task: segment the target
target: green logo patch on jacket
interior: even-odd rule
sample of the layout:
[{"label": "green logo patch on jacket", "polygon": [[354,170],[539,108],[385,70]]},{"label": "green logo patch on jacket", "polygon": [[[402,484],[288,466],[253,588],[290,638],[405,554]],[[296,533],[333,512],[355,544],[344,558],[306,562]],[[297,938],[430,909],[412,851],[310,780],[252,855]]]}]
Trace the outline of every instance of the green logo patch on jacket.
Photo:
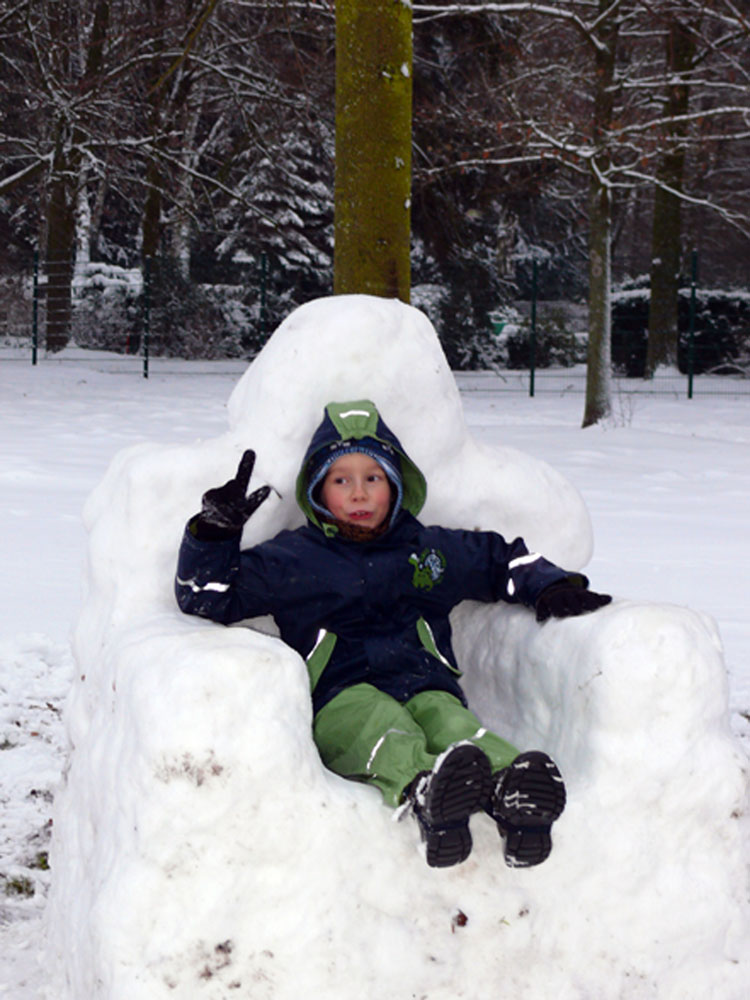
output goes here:
[{"label": "green logo patch on jacket", "polygon": [[409,563],[414,566],[412,581],[413,586],[418,589],[431,590],[433,586],[441,582],[446,568],[446,559],[441,551],[433,548],[425,548],[419,557],[415,552],[410,556]]}]

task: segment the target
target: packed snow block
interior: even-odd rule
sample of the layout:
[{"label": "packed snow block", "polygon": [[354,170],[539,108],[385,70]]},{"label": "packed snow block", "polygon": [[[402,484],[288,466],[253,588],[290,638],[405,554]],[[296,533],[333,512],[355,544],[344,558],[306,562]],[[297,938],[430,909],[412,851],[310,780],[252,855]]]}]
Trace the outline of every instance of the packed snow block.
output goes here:
[{"label": "packed snow block", "polygon": [[311,713],[304,662],[262,622],[228,628],[180,614],[173,600],[172,581],[182,527],[205,489],[228,479],[248,445],[259,454],[251,488],[270,481],[277,491],[249,521],[243,542],[250,544],[300,521],[292,486],[302,454],[327,400],[372,397],[427,475],[430,496],[425,520],[518,534],[571,570],[585,564],[592,546],[588,518],[578,493],[551,468],[509,449],[479,449],[466,429],[458,395],[431,326],[420,313],[394,301],[347,297],[314,302],[292,314],[249,368],[229,400],[229,430],[221,438],[188,446],[143,445],[118,454],[84,511],[90,537],[83,606],[75,633],[76,678],[65,713],[72,757],[56,802],[48,925],[55,1000],[226,1000],[231,996],[291,1000],[307,995],[334,1000],[376,996],[484,1000],[489,996],[539,998],[745,998],[748,975],[747,851],[742,840],[747,788],[741,755],[729,736],[722,657],[712,623],[690,610],[618,603],[592,616],[540,625],[520,607],[464,605],[455,612],[455,639],[470,699],[483,719],[524,748],[542,746],[558,758],[569,785],[569,805],[556,828],[554,855],[537,870],[506,869],[495,825],[485,814],[472,818],[475,852],[455,870],[429,870],[411,817],[397,823],[374,790],[341,780],[322,767],[310,735]]},{"label": "packed snow block", "polygon": [[[696,997],[713,995],[738,999],[747,994],[750,920],[748,905],[748,760],[730,730],[727,681],[719,637],[713,620],[688,608],[618,600],[595,614],[538,625],[525,611],[465,603],[454,614],[457,654],[467,669],[465,685],[470,701],[483,706],[485,719],[522,747],[544,745],[555,757],[568,781],[568,809],[558,825],[553,884],[572,880],[564,896],[581,907],[565,936],[570,945],[571,972],[581,972],[575,959],[600,948],[611,956],[616,979],[608,996]],[[667,950],[669,970],[650,977],[648,967],[658,968]],[[641,976],[644,982],[624,987],[631,975]]]}]

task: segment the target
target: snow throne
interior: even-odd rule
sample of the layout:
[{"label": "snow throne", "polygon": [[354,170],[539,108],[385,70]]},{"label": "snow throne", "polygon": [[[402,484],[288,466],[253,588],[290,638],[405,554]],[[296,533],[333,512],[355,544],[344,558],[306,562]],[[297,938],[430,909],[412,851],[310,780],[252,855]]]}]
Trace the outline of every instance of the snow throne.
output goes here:
[{"label": "snow throne", "polygon": [[322,768],[310,736],[311,720],[305,666],[264,621],[230,629],[180,614],[173,600],[172,580],[181,532],[205,489],[227,480],[248,445],[258,451],[253,487],[267,481],[277,490],[246,526],[245,545],[302,522],[293,500],[293,482],[305,447],[327,401],[371,397],[426,475],[429,488],[425,522],[500,530],[572,570],[584,566],[592,552],[589,518],[578,492],[550,467],[511,449],[481,447],[469,435],[456,386],[425,315],[398,302],[357,296],[318,300],[298,309],[282,324],[237,386],[228,403],[229,429],[221,438],[185,446],[142,445],[119,454],[84,511],[90,536],[86,597],[74,637],[78,674],[66,711],[72,758],[56,807],[49,931],[60,1000],[217,1000],[234,996],[296,1000],[303,994],[334,1000],[377,996],[483,1000],[487,997],[652,997],[741,999],[748,981],[747,853],[742,838],[747,793],[746,762],[728,732],[726,683],[719,640],[711,620],[688,609],[618,600],[595,615],[541,625],[522,607],[463,605],[455,614],[456,643],[470,701],[483,720],[523,748],[542,747],[555,756],[568,782],[569,806],[555,829],[555,849],[547,864],[529,871],[506,869],[494,824],[485,815],[472,818],[475,852],[457,869],[431,870],[423,862],[416,823],[394,821],[374,790],[343,781]]}]

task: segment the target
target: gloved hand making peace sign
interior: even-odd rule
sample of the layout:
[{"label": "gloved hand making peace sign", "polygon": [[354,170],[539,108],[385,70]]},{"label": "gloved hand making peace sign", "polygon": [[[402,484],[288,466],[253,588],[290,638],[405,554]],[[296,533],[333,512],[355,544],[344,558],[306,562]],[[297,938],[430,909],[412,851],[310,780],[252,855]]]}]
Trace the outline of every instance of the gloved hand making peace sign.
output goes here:
[{"label": "gloved hand making peace sign", "polygon": [[256,458],[255,452],[249,448],[243,454],[234,477],[221,486],[209,490],[202,496],[202,511],[192,522],[193,532],[197,537],[209,540],[218,540],[231,537],[241,531],[246,521],[266,499],[272,488],[266,485],[254,490],[250,495],[246,495]]}]

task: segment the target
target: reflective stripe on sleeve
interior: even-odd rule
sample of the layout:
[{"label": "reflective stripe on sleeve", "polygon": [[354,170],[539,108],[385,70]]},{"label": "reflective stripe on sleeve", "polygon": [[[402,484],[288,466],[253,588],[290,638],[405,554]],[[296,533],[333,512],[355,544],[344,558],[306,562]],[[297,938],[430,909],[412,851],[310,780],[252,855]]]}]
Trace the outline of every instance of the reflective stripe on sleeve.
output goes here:
[{"label": "reflective stripe on sleeve", "polygon": [[[508,568],[511,573],[518,567],[532,564],[540,558],[540,553],[528,553],[524,555],[517,557],[509,562]],[[516,590],[515,583],[511,576],[508,580],[506,591],[509,597],[514,597]]]},{"label": "reflective stripe on sleeve", "polygon": [[217,581],[210,581],[203,585],[198,585],[194,579],[184,580],[178,576],[176,579],[177,584],[184,587],[188,587],[194,593],[211,592],[224,593],[230,589],[230,585],[226,583],[222,583]]}]

